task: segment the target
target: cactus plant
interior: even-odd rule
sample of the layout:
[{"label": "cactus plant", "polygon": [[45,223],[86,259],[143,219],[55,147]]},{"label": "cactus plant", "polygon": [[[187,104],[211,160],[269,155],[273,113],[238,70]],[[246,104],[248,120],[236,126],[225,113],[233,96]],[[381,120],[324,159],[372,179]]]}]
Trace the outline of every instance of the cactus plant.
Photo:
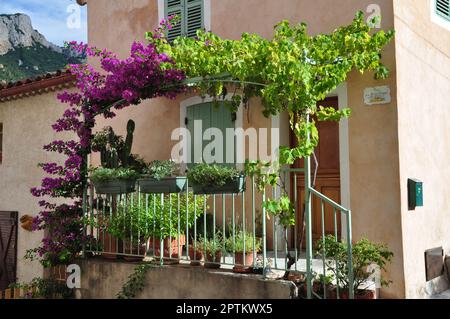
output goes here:
[{"label": "cactus plant", "polygon": [[129,167],[131,152],[133,140],[133,135],[135,128],[135,123],[134,121],[130,119],[127,124],[127,135],[123,147],[120,151],[120,156],[121,162],[123,167]]}]

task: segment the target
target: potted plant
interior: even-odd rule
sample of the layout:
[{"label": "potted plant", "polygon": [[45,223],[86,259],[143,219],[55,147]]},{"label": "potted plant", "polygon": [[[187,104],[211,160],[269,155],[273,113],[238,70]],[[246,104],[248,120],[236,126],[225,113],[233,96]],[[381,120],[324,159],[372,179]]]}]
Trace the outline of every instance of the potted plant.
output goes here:
[{"label": "potted plant", "polygon": [[126,206],[118,205],[118,211],[112,216],[110,221],[107,222],[107,230],[113,237],[121,240],[122,244],[122,253],[124,254],[123,258],[128,261],[141,261],[144,257],[146,253],[146,248],[145,244],[149,235],[148,230],[148,224],[147,217],[144,212],[136,205],[128,205]]},{"label": "potted plant", "polygon": [[[186,238],[185,234],[186,228],[190,228],[199,217],[203,214],[203,210],[208,197],[200,196],[194,197],[193,192],[188,193],[156,195],[151,196],[141,194],[141,203],[146,203],[146,205],[140,205],[139,208],[146,217],[146,233],[149,239],[149,251],[152,256],[157,258],[161,256],[161,251],[163,251],[162,257],[176,259],[180,258],[179,253],[183,248],[186,243]],[[133,205],[139,206],[136,198]],[[161,242],[162,240],[163,249],[161,249]]]},{"label": "potted plant", "polygon": [[162,161],[158,160],[153,160],[148,166],[142,178],[138,180],[139,189],[141,193],[178,193],[183,191],[186,189],[187,179],[185,176],[176,176],[179,172],[179,168],[177,164],[171,160],[166,160]]},{"label": "potted plant", "polygon": [[235,265],[233,269],[234,272],[242,273],[246,273],[251,272],[253,268],[254,258],[254,252],[257,253],[261,248],[261,241],[259,238],[255,238],[252,233],[246,232],[240,230],[233,236],[228,237],[225,243],[226,250],[231,253],[234,253],[235,259]]},{"label": "potted plant", "polygon": [[216,268],[214,269],[220,268],[220,263],[222,255],[223,245],[223,240],[221,234],[218,232],[214,238],[201,237],[197,242],[197,246],[204,251],[205,257],[204,255],[205,260],[204,265],[205,268]]},{"label": "potted plant", "polygon": [[200,164],[196,164],[193,168],[188,171],[187,175],[189,180],[192,184],[193,190],[195,194],[214,194],[235,193],[239,193],[245,191],[245,177],[243,173],[234,168],[230,167],[213,164],[208,164],[202,163]]},{"label": "potted plant", "polygon": [[90,179],[94,185],[95,189],[98,194],[124,194],[131,193],[135,191],[135,186],[136,180],[139,175],[136,171],[128,168],[118,168],[114,169],[99,167],[97,168],[91,169]]},{"label": "potted plant", "polygon": [[134,192],[136,180],[142,172],[145,167],[145,163],[137,156],[131,153],[133,138],[133,134],[135,127],[134,121],[129,120],[127,124],[127,135],[125,140],[120,136],[116,135],[111,127],[106,127],[101,131],[95,134],[91,142],[92,151],[96,152],[100,152],[101,167],[91,169],[90,178],[95,187],[97,193],[102,194],[118,194]]},{"label": "potted plant", "polygon": [[[364,286],[375,273],[377,267],[380,271],[385,271],[387,266],[392,260],[393,254],[385,244],[377,243],[372,242],[364,238],[353,244],[352,247],[353,285],[351,287],[348,278],[348,259],[347,252],[348,248],[347,243],[340,241],[336,241],[335,236],[329,235],[322,240],[319,240],[316,246],[316,255],[320,257],[325,257],[328,270],[333,274],[340,291],[340,298],[345,299],[349,299],[349,289],[353,290],[355,299],[374,299],[376,296],[374,290],[364,289]],[[388,286],[390,282],[380,278],[380,282],[382,286]]]}]

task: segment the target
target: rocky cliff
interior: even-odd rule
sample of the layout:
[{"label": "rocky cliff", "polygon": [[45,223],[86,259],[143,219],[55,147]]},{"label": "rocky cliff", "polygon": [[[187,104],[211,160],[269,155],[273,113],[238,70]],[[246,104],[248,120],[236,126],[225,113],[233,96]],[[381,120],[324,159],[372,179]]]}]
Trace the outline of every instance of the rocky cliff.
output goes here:
[{"label": "rocky cliff", "polygon": [[12,15],[0,14],[0,81],[15,81],[26,78],[40,75],[44,73],[56,71],[63,68],[70,63],[80,63],[83,58],[66,49],[57,46],[46,40],[44,36],[36,30],[33,29],[30,17],[24,14],[14,14]]}]

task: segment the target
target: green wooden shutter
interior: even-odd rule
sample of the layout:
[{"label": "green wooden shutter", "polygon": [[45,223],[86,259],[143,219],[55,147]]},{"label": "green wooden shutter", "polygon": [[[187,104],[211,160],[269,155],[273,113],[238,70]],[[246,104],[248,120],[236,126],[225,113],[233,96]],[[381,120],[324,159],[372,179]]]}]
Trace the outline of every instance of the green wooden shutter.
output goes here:
[{"label": "green wooden shutter", "polygon": [[185,18],[186,16],[185,23],[185,36],[190,37],[195,37],[197,29],[202,29],[204,26],[204,0],[185,0]]},{"label": "green wooden shutter", "polygon": [[168,30],[167,39],[171,42],[176,38],[182,35],[186,32],[184,28],[186,23],[184,23],[185,19],[184,0],[165,0],[165,17],[167,18],[168,16],[175,15],[179,16],[181,18],[181,22],[177,24],[170,30]]},{"label": "green wooden shutter", "polygon": [[[195,154],[195,149],[196,139],[201,140],[201,153],[207,144],[212,141],[203,141],[203,133],[209,128],[214,127],[220,129],[223,135],[224,142],[223,149],[223,161],[226,162],[226,129],[235,127],[232,115],[228,108],[223,103],[219,103],[218,107],[214,106],[212,102],[189,106],[187,109],[187,128],[191,135],[191,143],[189,152],[190,154],[190,163],[200,162],[200,158],[197,158],[199,154]],[[194,120],[202,120],[202,129],[201,136],[197,137],[198,132],[194,131]],[[222,163],[225,165],[230,166],[234,166],[234,163]],[[236,158],[235,153],[233,155],[234,161]],[[188,164],[188,168],[192,166],[192,164]]]},{"label": "green wooden shutter", "polygon": [[449,21],[450,21],[450,0],[436,0],[436,13],[440,16],[444,18]]}]

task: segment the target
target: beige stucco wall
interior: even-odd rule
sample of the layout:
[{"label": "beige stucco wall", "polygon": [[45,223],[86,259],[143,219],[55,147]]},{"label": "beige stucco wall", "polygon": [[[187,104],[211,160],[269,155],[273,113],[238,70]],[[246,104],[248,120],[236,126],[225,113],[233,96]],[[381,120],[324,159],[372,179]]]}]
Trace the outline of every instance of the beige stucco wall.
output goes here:
[{"label": "beige stucco wall", "polygon": [[[64,139],[68,135],[54,133],[51,126],[64,111],[64,105],[57,101],[55,92],[43,94],[0,104],[0,120],[3,124],[3,160],[0,166],[0,211],[19,211],[19,218],[25,214],[36,216],[40,209],[37,203],[39,199],[30,195],[30,188],[39,186],[44,173],[37,165],[38,163],[59,160],[59,156],[45,152],[42,147],[57,138]],[[43,236],[43,232],[29,232],[19,227],[18,232],[18,244],[17,277],[20,282],[27,282],[36,277],[42,277],[43,269],[38,262],[31,262],[23,258],[27,249],[38,247]]]},{"label": "beige stucco wall", "polygon": [[[404,292],[399,171],[398,151],[396,91],[395,48],[393,42],[386,49],[384,55],[385,64],[393,71],[391,77],[384,81],[374,81],[372,74],[361,75],[355,72],[351,74],[348,80],[348,105],[353,111],[349,124],[349,166],[350,206],[353,212],[353,230],[354,240],[363,237],[387,243],[394,253],[395,258],[387,277],[393,280],[393,284],[382,292],[383,297],[404,297]],[[382,28],[389,29],[394,27],[392,0],[342,0],[338,1],[322,0],[311,1],[307,0],[225,0],[219,1],[211,0],[211,29],[222,37],[237,39],[243,31],[255,32],[270,38],[273,33],[273,25],[286,18],[294,23],[306,21],[312,34],[330,32],[340,25],[349,24],[357,10],[366,11],[370,4],[379,4],[383,18]],[[157,0],[114,1],[100,0],[90,0],[88,6],[89,41],[91,45],[107,48],[124,56],[128,51],[132,40],[143,38],[144,33],[157,25],[158,15]],[[119,112],[115,120],[99,121],[98,126],[113,125],[119,133],[124,133],[126,122],[130,117],[136,121],[136,133],[133,151],[142,155],[148,160],[169,158],[172,144],[169,139],[172,129],[179,126],[179,102],[185,97],[180,97],[175,101],[160,100],[147,101],[138,107],[131,107]],[[387,84],[392,90],[392,104],[368,107],[363,104],[363,92],[365,88]],[[251,125],[260,125],[256,120]],[[281,125],[288,125],[286,120]]]},{"label": "beige stucco wall", "polygon": [[[430,0],[395,0],[395,24],[397,32],[396,50],[397,58],[399,148],[400,152],[400,171],[402,214],[402,225],[406,290],[406,296],[410,298],[424,297],[434,291],[446,288],[443,276],[426,284],[424,253],[426,249],[443,246],[445,253],[450,253],[450,186],[448,182],[450,175],[450,137],[450,32],[430,21]],[[424,206],[412,211],[408,211],[407,192],[407,178],[416,178],[424,182]]]}]

